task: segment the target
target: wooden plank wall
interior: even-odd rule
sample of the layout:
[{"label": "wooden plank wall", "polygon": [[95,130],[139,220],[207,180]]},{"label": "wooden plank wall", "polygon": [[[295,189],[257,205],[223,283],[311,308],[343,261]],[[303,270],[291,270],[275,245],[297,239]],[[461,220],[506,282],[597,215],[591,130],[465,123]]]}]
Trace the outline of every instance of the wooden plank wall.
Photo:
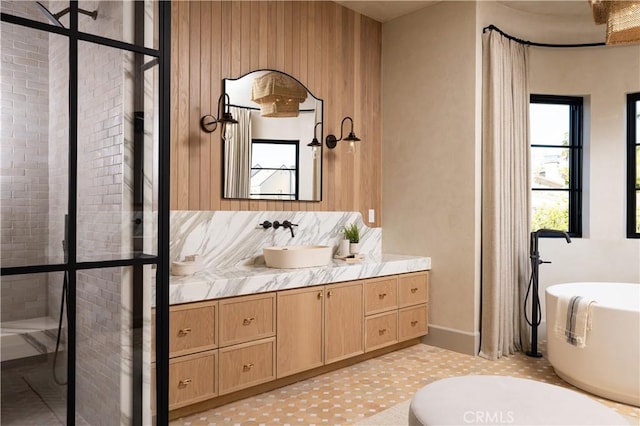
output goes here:
[{"label": "wooden plank wall", "polygon": [[[246,210],[361,211],[366,222],[368,209],[375,209],[377,221],[370,226],[380,226],[381,178],[381,24],[332,2],[308,1],[178,1],[172,3],[172,47],[171,208],[182,210]],[[223,78],[236,78],[250,71],[265,68],[283,71],[304,82],[313,94],[324,100],[324,116],[323,137],[330,133],[340,135],[339,123],[347,115],[353,117],[355,133],[363,140],[358,143],[356,155],[348,154],[346,143],[339,143],[335,150],[323,149],[323,198],[321,202],[257,201],[223,199],[221,195],[222,181],[222,148],[219,129],[210,134],[200,131],[199,122],[203,115],[216,113]]]}]

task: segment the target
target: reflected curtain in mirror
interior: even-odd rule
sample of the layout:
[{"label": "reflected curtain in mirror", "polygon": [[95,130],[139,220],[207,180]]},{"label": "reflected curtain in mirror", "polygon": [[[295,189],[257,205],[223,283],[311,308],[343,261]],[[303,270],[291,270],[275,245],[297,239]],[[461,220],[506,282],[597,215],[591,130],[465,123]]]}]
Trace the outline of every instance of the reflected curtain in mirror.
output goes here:
[{"label": "reflected curtain in mirror", "polygon": [[238,194],[238,198],[249,198],[250,190],[251,160],[252,156],[251,149],[252,134],[251,121],[251,110],[237,107],[230,107],[231,114],[237,119],[238,124],[233,126],[226,126],[224,138],[225,158],[225,194],[228,193]]}]

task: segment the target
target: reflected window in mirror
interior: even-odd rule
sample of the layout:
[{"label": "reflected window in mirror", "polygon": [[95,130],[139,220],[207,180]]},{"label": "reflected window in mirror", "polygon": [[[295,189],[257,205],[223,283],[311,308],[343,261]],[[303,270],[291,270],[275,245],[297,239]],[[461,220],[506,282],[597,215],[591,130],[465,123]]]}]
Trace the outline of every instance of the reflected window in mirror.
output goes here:
[{"label": "reflected window in mirror", "polygon": [[[313,147],[307,145],[313,140],[315,124],[323,120],[323,101],[317,98],[300,82],[287,74],[271,70],[258,70],[236,79],[223,79],[223,92],[229,96],[230,111],[239,121],[238,125],[230,126],[223,136],[224,157],[223,161],[224,181],[223,198],[248,199],[321,201],[322,186],[322,154],[315,156]],[[281,104],[274,106],[279,113],[275,118],[273,109],[265,109],[264,95],[260,103],[256,102],[257,96],[255,91],[264,89],[265,76],[276,81],[283,81],[296,84],[284,88],[294,94],[296,111],[288,104]],[[259,178],[267,174],[267,168],[279,170],[270,178],[289,182],[289,190],[282,185],[276,190],[267,190],[267,185],[258,185]],[[279,163],[268,166],[260,160],[261,152],[267,146],[266,150],[288,149],[287,154],[278,157]],[[305,96],[299,93],[301,89],[307,92]],[[264,170],[256,171],[257,166]],[[294,152],[292,142],[296,143]]]},{"label": "reflected window in mirror", "polygon": [[251,181],[250,198],[255,199],[288,200],[299,200],[298,182],[298,162],[299,141],[269,140],[253,139],[252,144]]}]

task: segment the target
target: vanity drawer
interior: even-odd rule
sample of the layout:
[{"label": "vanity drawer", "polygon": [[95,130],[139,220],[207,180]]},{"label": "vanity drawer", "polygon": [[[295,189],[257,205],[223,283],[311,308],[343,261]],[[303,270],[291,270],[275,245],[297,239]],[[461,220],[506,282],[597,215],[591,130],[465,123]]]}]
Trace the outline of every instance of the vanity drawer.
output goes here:
[{"label": "vanity drawer", "polygon": [[175,358],[169,360],[169,408],[174,409],[217,396],[216,372],[218,351],[214,350]]},{"label": "vanity drawer", "polygon": [[399,310],[398,323],[398,340],[402,341],[426,335],[428,332],[427,325],[428,321],[427,310],[427,304],[401,309]]},{"label": "vanity drawer", "polygon": [[398,322],[398,311],[395,310],[391,312],[375,315],[365,318],[365,352],[369,351],[393,344],[398,342],[397,334]]},{"label": "vanity drawer", "polygon": [[174,305],[170,307],[170,333],[169,350],[171,358],[177,356],[217,348],[217,301],[205,301],[207,302],[190,303],[178,305]]},{"label": "vanity drawer", "polygon": [[266,293],[257,295],[232,298],[220,300],[219,304],[220,314],[220,347],[224,347],[253,340],[274,336],[275,334],[275,322],[276,298],[275,293]]},{"label": "vanity drawer", "polygon": [[275,380],[275,337],[272,337],[254,342],[246,343],[225,348],[220,350],[220,367],[219,387],[221,395],[229,393],[255,385],[273,380]]},{"label": "vanity drawer", "polygon": [[428,299],[428,272],[419,272],[417,273],[412,273],[399,276],[398,292],[399,296],[399,307],[403,307],[426,303]]},{"label": "vanity drawer", "polygon": [[393,276],[377,279],[367,280],[364,284],[365,306],[365,315],[368,315],[382,312],[398,308],[397,289],[397,276]]}]

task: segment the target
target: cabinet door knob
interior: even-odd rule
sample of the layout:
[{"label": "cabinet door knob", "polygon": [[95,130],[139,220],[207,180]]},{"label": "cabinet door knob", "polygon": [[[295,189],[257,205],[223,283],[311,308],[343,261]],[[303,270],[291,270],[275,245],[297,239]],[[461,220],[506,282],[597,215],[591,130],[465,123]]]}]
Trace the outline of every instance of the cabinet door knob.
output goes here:
[{"label": "cabinet door knob", "polygon": [[191,331],[191,328],[183,328],[185,329],[180,329],[178,333],[179,336],[184,336],[188,335]]},{"label": "cabinet door knob", "polygon": [[411,288],[411,293],[416,293],[418,290],[418,288]]},{"label": "cabinet door knob", "polygon": [[251,363],[243,365],[243,371],[250,371],[254,365],[253,363]]},{"label": "cabinet door knob", "polygon": [[332,296],[333,292],[332,291],[328,291],[327,296],[330,297]]},{"label": "cabinet door knob", "polygon": [[188,386],[192,381],[192,379],[191,378],[187,378],[180,381],[178,386],[180,387],[178,388],[184,388]]},{"label": "cabinet door knob", "polygon": [[243,325],[246,326],[251,324],[255,319],[255,317],[250,317],[252,318],[245,318],[243,321]]},{"label": "cabinet door knob", "polygon": [[379,335],[381,335],[385,334],[387,330],[385,329],[380,329],[379,331]]},{"label": "cabinet door knob", "polygon": [[318,300],[319,299],[323,297],[323,293],[321,290],[318,294],[317,298],[318,296]]},{"label": "cabinet door knob", "polygon": [[412,321],[411,322],[411,326],[414,327],[418,324],[418,321],[416,320]]},{"label": "cabinet door knob", "polygon": [[385,297],[386,297],[387,294],[385,293],[381,293],[380,295],[379,293],[379,298],[382,299]]}]

